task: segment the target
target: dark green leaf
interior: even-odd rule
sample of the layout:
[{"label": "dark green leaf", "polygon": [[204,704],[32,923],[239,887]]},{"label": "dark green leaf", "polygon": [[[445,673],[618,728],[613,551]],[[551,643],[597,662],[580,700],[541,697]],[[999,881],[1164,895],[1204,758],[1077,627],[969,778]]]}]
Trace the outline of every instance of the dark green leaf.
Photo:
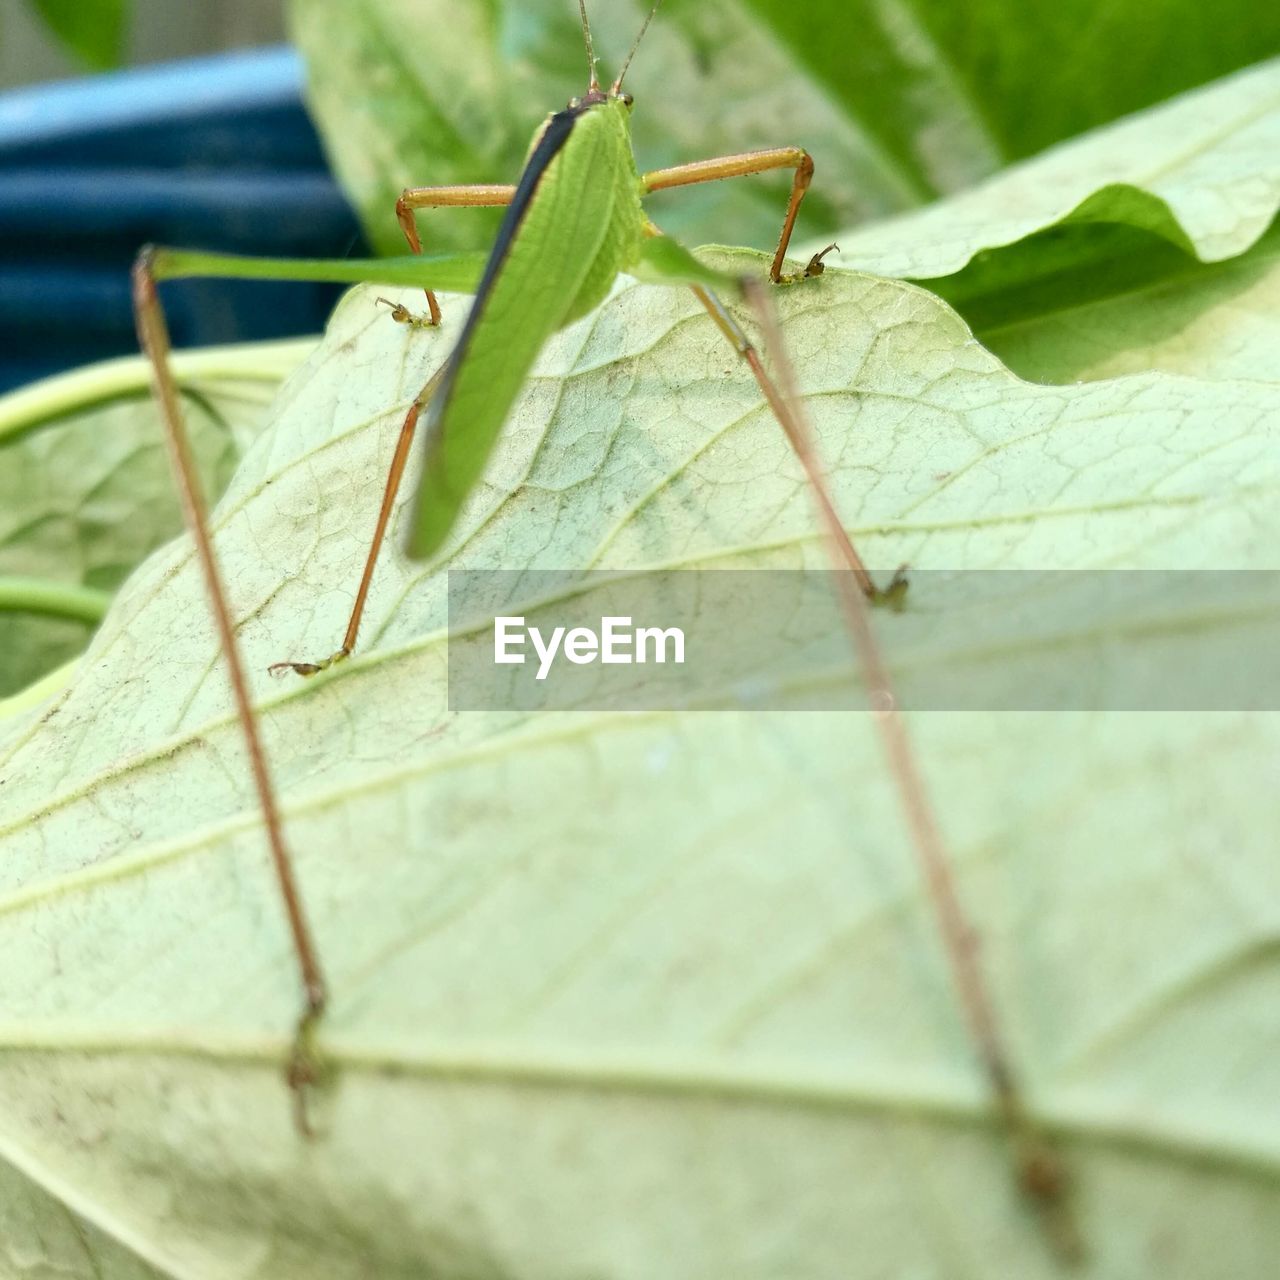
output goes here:
[{"label": "dark green leaf", "polygon": [[36,13],[42,18],[48,28],[75,57],[92,70],[104,70],[119,66],[122,62],[127,21],[127,0],[29,0]]}]

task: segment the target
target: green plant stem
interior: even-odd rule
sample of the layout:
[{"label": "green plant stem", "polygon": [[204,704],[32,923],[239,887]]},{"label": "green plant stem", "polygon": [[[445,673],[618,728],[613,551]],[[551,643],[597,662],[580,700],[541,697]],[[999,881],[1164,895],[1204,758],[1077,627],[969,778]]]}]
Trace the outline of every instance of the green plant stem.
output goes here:
[{"label": "green plant stem", "polygon": [[409,255],[379,259],[284,259],[222,254],[157,247],[150,250],[150,271],[157,281],[197,276],[213,276],[230,279],[259,279],[412,286],[473,293],[485,265],[485,254],[478,252],[438,255]]},{"label": "green plant stem", "polygon": [[105,614],[111,598],[110,593],[74,584],[33,578],[13,577],[0,577],[0,612],[18,612],[70,619],[96,626]]},{"label": "green plant stem", "polygon": [[[38,381],[0,398],[0,446],[11,444],[33,430],[86,409],[116,400],[151,396],[147,362],[140,356],[127,356]],[[297,367],[318,342],[316,337],[269,343],[228,345],[174,355],[174,369],[180,383],[202,379],[277,384]]]}]

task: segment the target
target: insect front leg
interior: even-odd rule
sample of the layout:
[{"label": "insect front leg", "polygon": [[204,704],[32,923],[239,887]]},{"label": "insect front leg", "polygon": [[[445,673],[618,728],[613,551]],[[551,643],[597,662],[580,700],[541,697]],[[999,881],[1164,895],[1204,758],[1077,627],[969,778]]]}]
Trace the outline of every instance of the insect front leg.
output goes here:
[{"label": "insect front leg", "polygon": [[646,173],[640,179],[643,193],[719,180],[725,178],[750,176],[779,169],[794,169],[794,177],[783,225],[768,276],[776,284],[787,284],[819,274],[823,271],[823,259],[836,245],[830,245],[812,257],[803,272],[784,276],[782,269],[801,203],[813,177],[814,163],[808,152],[798,147],[784,147],[756,151],[689,163]]},{"label": "insect front leg", "polygon": [[341,646],[332,655],[317,661],[285,661],[272,664],[268,671],[278,677],[289,672],[304,676],[315,675],[350,656],[354,649],[373,576],[416,431],[419,416],[435,394],[447,366],[443,363],[425,384],[409,408],[403,421],[384,487],[384,493],[353,606]]},{"label": "insect front leg", "polygon": [[[340,648],[322,659],[302,661],[288,660],[272,664],[269,671],[276,676],[291,672],[303,676],[315,675],[352,655],[370,588],[421,412],[433,396],[444,370],[443,364],[423,387],[407,411],[388,470],[381,503],[348,623]],[[414,214],[417,209],[443,207],[506,207],[515,195],[514,185],[476,185],[406,188],[396,202],[396,216],[412,252],[422,254],[422,245]],[[434,291],[426,288],[427,316],[416,316],[400,304],[378,299],[390,307],[393,320],[413,327],[433,327],[441,324],[441,311]]]},{"label": "insect front leg", "polygon": [[[397,220],[412,252],[420,255],[422,248],[414,211],[423,208],[448,207],[504,207],[512,202],[516,188],[511,185],[496,185],[474,184],[470,185],[412,188],[406,188],[397,201],[395,208]],[[428,306],[428,317],[415,317],[406,311],[401,315],[393,309],[393,316],[400,322],[418,326],[438,326],[441,322],[441,313],[435,293],[430,289],[424,290]]]}]

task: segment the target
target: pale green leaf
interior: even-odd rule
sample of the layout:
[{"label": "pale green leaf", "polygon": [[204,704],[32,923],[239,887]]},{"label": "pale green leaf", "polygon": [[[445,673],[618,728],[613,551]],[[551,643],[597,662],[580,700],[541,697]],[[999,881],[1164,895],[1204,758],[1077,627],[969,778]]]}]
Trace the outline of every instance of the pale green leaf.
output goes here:
[{"label": "pale green leaf", "polygon": [[[160,422],[152,405],[147,366],[140,357],[114,361],[39,382],[0,399],[0,575],[110,593],[146,555],[180,531],[182,518],[169,474]],[[177,366],[205,484],[220,493],[245,447],[264,421],[265,411],[284,377],[315,343],[309,340],[178,356]],[[0,696],[12,693],[82,650],[93,625],[76,617],[14,609],[18,601],[0,591]]]},{"label": "pale green leaf", "polygon": [[[281,1074],[299,1004],[296,976],[199,575],[185,541],[161,551],[129,581],[66,693],[9,726],[0,760],[0,1151],[17,1212],[2,1234],[5,1263],[80,1275],[511,1277],[663,1280],[1061,1275],[1015,1189],[870,720],[854,713],[451,714],[444,681],[445,574],[387,553],[356,658],[313,682],[273,683],[267,663],[331,652],[344,625],[388,454],[406,407],[448,347],[448,333],[397,328],[363,289],[340,305],[323,346],[290,383],[216,513],[217,534],[266,742],[334,996],[319,1043],[338,1073],[312,1144],[296,1136]],[[1274,851],[1274,716],[1081,714],[913,715],[910,728],[952,849],[1000,1012],[1035,1108],[1070,1162],[1089,1279],[1266,1280],[1280,1248],[1279,862]],[[832,271],[777,296],[840,507],[875,567],[1276,568],[1280,557],[1280,388],[1255,381],[1146,375],[1069,387],[1030,386],[1005,370],[933,296],[903,283]],[[627,284],[546,349],[446,562],[453,567],[823,566],[809,492],[754,384],[688,294]],[[894,661],[894,614],[876,620]],[[1224,641],[1247,621],[1218,619]]]},{"label": "pale green leaf", "polygon": [[733,293],[737,291],[739,282],[732,276],[716,270],[697,258],[679,243],[668,236],[661,236],[645,240],[641,243],[639,260],[633,270],[635,277],[645,283],[675,285],[684,284],[704,286],[713,290],[719,289]]},{"label": "pale green leaf", "polygon": [[[950,0],[807,0],[668,0],[646,36],[626,79],[636,98],[635,127],[639,163],[647,169],[769,146],[804,145],[816,158],[817,178],[806,201],[802,231],[817,234],[919,205],[987,177],[1014,159],[1280,52],[1280,17],[1249,0],[1222,0],[1210,9],[1195,0],[1112,0],[1102,12],[1094,0],[1064,0],[1051,6],[996,0],[957,5]],[[536,125],[586,86],[586,62],[574,4],[552,0],[291,0],[292,30],[308,64],[309,99],[333,164],[379,251],[396,253],[403,246],[393,202],[405,186],[514,181]],[[780,174],[686,188],[655,200],[655,218],[686,242],[775,243],[788,182]],[[589,4],[603,76],[616,74],[650,0]],[[440,210],[419,216],[427,249],[488,243],[498,216],[481,210]]]},{"label": "pale green leaf", "polygon": [[[1023,376],[1066,382],[1145,368],[1249,377],[1270,355],[1266,328],[1251,317],[1267,306],[1255,283],[1271,256],[1261,241],[1280,203],[1280,60],[1272,59],[1073,140],[921,210],[837,233],[843,265],[923,282],[959,310],[981,340]],[[310,59],[314,100],[339,169],[370,217],[378,243],[397,252],[403,245],[391,210],[401,185],[513,177],[539,109],[576,90],[581,60],[570,12],[559,12],[558,25],[539,10],[516,21],[499,5],[487,19],[465,5],[446,23],[425,0],[363,0],[339,46],[326,0],[299,0],[295,18]],[[803,141],[819,163],[800,221],[799,260],[829,242],[833,206],[844,223],[903,206],[868,177],[869,163],[830,117],[831,97],[800,105],[812,87],[795,61],[762,75],[747,112],[733,80],[779,52],[752,20],[728,22],[723,4],[662,12],[635,63],[636,135],[642,166],[787,140]],[[754,179],[681,189],[649,200],[652,215],[671,230],[771,244],[778,231],[782,193]],[[953,133],[965,116],[939,61],[926,61],[938,78],[916,107],[937,114],[917,122],[941,158],[965,154]],[[427,246],[483,243],[480,211],[439,210],[420,215]],[[1054,22],[1079,22],[1069,4],[1054,16],[1031,14],[1013,24],[1007,53],[1037,44]],[[839,40],[835,27],[804,12],[829,38],[813,42],[815,63],[868,56],[866,40]],[[911,116],[892,90],[857,117],[868,126],[893,129]],[[598,17],[601,48],[626,46],[625,26],[638,16],[609,8]],[[706,131],[703,142],[652,151],[653,135],[693,122]],[[397,35],[428,28],[437,36],[409,66]],[[862,96],[881,81],[849,73],[848,93]],[[765,117],[788,122],[785,140],[764,126]],[[448,117],[419,129],[419,114],[432,110]],[[1060,70],[1068,78],[1086,73],[1078,58]],[[1027,69],[1010,57],[1008,84]],[[1011,126],[1021,130],[1029,118],[1025,106]],[[702,36],[691,35],[690,23],[711,24]],[[1249,253],[1238,267],[1213,265]],[[1139,17],[1116,11],[1120,26]],[[1195,342],[1181,337],[1194,320]],[[937,181],[937,190],[965,184]]]},{"label": "pale green leaf", "polygon": [[841,245],[861,269],[922,281],[955,274],[981,251],[1010,245],[1044,229],[1077,223],[1126,226],[1149,233],[1209,263],[1239,254],[1261,237],[1280,206],[1280,172],[1274,160],[1280,141],[1280,59],[1274,59],[1056,147],[1007,170],[974,189],[919,211],[848,233]]},{"label": "pale green leaf", "polygon": [[1274,60],[1072,141],[917,213],[840,233],[841,264],[922,282],[958,309],[980,339],[1024,377],[1063,381],[1155,368],[1204,376],[1259,377],[1275,366],[1267,290],[1274,260],[1275,232],[1269,234],[1280,200],[1280,60]]}]

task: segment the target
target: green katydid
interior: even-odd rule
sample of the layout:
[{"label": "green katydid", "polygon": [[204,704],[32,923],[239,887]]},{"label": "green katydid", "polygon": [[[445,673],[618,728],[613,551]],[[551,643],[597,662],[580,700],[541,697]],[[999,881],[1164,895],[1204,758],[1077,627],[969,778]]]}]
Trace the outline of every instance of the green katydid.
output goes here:
[{"label": "green katydid", "polygon": [[[587,92],[550,116],[535,137],[518,184],[406,189],[395,210],[414,257],[373,262],[278,262],[159,250],[144,250],[134,271],[139,337],[153,364],[155,385],[192,534],[204,570],[297,957],[306,1001],[287,1074],[306,1129],[305,1093],[321,1073],[314,1035],[326,1004],[326,986],[287,848],[197,485],[189,462],[175,385],[167,367],[168,339],[155,281],[194,274],[415,284],[426,289],[427,315],[413,316],[401,303],[388,303],[395,321],[426,329],[442,323],[436,289],[475,287],[475,301],[448,359],[428,379],[405,414],[345,636],[336,652],[318,661],[276,663],[272,670],[314,675],[352,654],[376,563],[420,418],[425,415],[425,458],[406,549],[414,558],[429,559],[443,548],[465,501],[476,486],[538,352],[553,333],[598,306],[623,271],[688,285],[753,374],[806,471],[837,568],[844,616],[864,668],[911,833],[932,895],[966,1017],[1013,1144],[1019,1181],[1054,1215],[1056,1238],[1065,1239],[1058,1167],[1023,1104],[953,886],[947,858],[866,616],[867,599],[898,598],[905,584],[899,575],[881,592],[854,549],[829,493],[762,285],[715,273],[662,235],[640,206],[643,195],[667,188],[782,169],[793,170],[792,188],[769,276],[775,285],[821,275],[826,249],[793,276],[783,271],[789,241],[814,170],[811,158],[799,147],[781,147],[640,174],[629,138],[632,99],[622,88],[627,67],[658,5],[650,11],[615,82],[605,91],[599,81],[584,0],[578,0],[590,71]],[[476,255],[424,256],[415,220],[419,208],[505,206],[505,218],[483,268]],[[778,378],[771,378],[748,336],[712,290],[739,289],[758,315]]]}]

